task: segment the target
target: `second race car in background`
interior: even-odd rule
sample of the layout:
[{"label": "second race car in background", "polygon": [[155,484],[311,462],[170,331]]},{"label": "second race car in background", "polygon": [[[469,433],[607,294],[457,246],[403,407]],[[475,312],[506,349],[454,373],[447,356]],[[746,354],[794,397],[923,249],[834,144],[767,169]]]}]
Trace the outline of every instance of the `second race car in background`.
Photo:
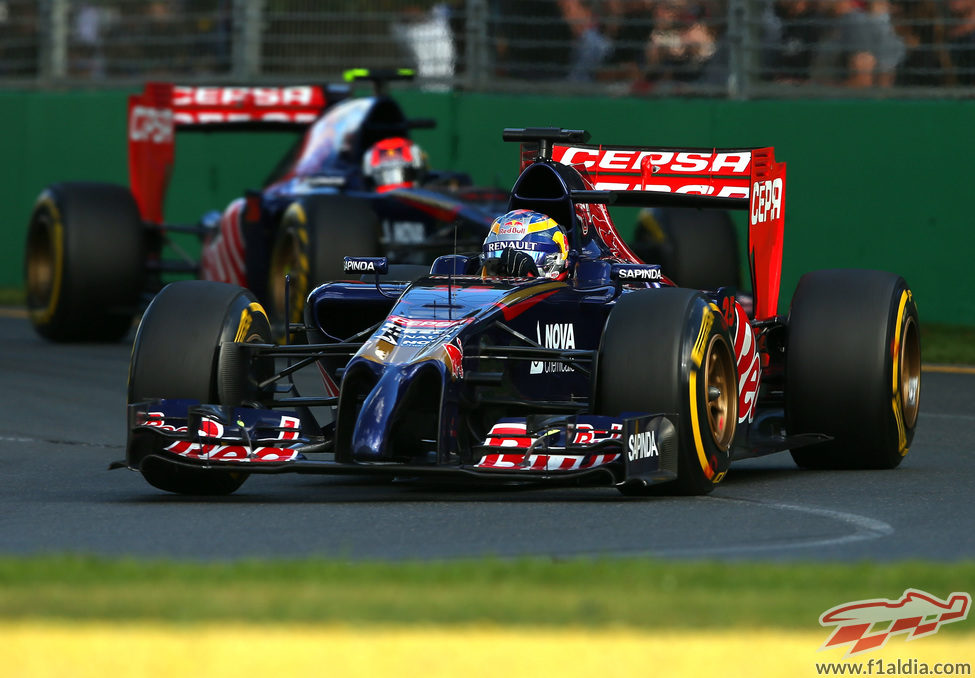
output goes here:
[{"label": "second race car in background", "polygon": [[[300,320],[303,299],[316,283],[342,276],[342,255],[349,252],[386,257],[393,263],[428,264],[438,255],[478,246],[507,197],[506,191],[475,188],[466,173],[429,171],[423,151],[410,140],[410,129],[435,126],[432,119],[408,119],[396,101],[385,93],[386,80],[410,77],[410,72],[372,73],[358,71],[352,76],[370,78],[377,84],[374,96],[351,97],[349,86],[229,87],[184,87],[152,82],[128,101],[129,186],[87,182],[61,182],[46,187],[37,200],[29,225],[25,261],[28,313],[37,333],[54,341],[117,340],[127,334],[146,301],[174,276],[189,276],[241,285],[253,291],[267,308],[279,337],[287,320]],[[166,224],[163,209],[178,132],[268,129],[305,130],[296,144],[279,162],[261,188],[234,200],[221,212],[206,213],[196,224]],[[169,233],[194,232],[203,241],[200,260],[162,258]],[[286,304],[292,309],[293,318],[283,318]]]}]

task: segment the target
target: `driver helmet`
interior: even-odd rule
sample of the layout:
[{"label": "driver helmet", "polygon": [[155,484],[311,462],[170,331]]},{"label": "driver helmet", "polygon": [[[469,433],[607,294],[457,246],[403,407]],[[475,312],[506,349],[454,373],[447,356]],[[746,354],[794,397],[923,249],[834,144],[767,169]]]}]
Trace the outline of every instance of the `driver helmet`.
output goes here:
[{"label": "driver helmet", "polygon": [[510,248],[528,255],[535,262],[540,276],[560,280],[565,278],[567,270],[568,242],[565,230],[553,219],[544,214],[526,209],[516,209],[505,214],[494,221],[482,247],[482,263],[486,263],[489,259],[500,258],[504,251]]},{"label": "driver helmet", "polygon": [[379,141],[366,151],[363,161],[363,172],[367,182],[378,192],[384,192],[396,189],[417,187],[426,167],[425,155],[418,145],[403,137],[394,137]]}]

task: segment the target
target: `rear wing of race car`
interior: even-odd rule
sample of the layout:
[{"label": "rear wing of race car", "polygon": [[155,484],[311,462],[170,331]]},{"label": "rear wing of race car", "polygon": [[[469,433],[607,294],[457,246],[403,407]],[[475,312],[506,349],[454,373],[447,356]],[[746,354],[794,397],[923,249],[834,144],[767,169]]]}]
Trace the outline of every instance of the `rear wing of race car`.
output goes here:
[{"label": "rear wing of race car", "polygon": [[173,164],[176,131],[223,131],[301,129],[315,121],[327,107],[349,95],[348,86],[218,87],[186,86],[155,82],[147,83],[143,92],[128,97],[128,149],[130,186],[144,220],[159,223],[163,221],[163,204]]},{"label": "rear wing of race car", "polygon": [[585,144],[589,136],[584,130],[530,129],[505,131],[505,139],[528,142],[522,153],[522,164],[532,161],[531,154],[575,167],[594,188],[589,191],[571,191],[573,202],[643,207],[685,207],[748,210],[748,252],[754,297],[755,319],[762,320],[776,315],[780,286],[784,228],[786,164],[775,160],[773,148],[710,149],[593,145]]}]

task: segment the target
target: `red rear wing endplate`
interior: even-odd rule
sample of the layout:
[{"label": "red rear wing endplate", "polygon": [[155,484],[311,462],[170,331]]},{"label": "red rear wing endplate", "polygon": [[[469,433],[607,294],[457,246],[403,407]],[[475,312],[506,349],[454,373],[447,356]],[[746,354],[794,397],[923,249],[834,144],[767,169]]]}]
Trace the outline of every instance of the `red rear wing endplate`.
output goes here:
[{"label": "red rear wing endplate", "polygon": [[144,220],[161,224],[163,220],[163,206],[166,190],[173,166],[175,131],[194,130],[208,131],[305,127],[315,121],[333,100],[343,96],[320,86],[258,87],[205,87],[177,86],[170,83],[147,83],[143,92],[129,97],[128,110],[128,137],[130,186]]},{"label": "red rear wing endplate", "polygon": [[758,321],[776,316],[780,288],[784,238],[786,163],[774,161],[774,148],[755,149],[753,156],[748,216],[749,221],[748,251],[754,295],[754,316]]}]

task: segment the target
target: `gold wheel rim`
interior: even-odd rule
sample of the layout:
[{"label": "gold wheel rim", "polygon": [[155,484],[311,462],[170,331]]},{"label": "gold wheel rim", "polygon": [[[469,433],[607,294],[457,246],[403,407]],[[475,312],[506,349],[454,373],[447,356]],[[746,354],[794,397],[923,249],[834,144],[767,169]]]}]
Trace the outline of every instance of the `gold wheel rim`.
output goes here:
[{"label": "gold wheel rim", "polygon": [[[270,265],[269,298],[273,310],[271,314],[287,323],[294,321],[300,318],[304,302],[303,291],[296,288],[297,278],[305,275],[301,267],[301,246],[299,240],[292,231],[287,230],[274,248]],[[291,310],[292,318],[284,319],[286,291],[286,283],[285,276],[291,274],[292,297],[291,302]]]},{"label": "gold wheel rim", "polygon": [[900,392],[901,405],[905,427],[909,429],[915,426],[919,410],[920,381],[921,373],[921,362],[919,332],[916,321],[912,316],[908,315],[905,321],[902,336],[902,345],[899,358]]},{"label": "gold wheel rim", "polygon": [[728,343],[721,335],[714,335],[709,342],[705,363],[705,396],[707,400],[706,408],[709,427],[714,442],[721,451],[729,449],[733,440],[737,424],[737,406],[736,369]]},{"label": "gold wheel rim", "polygon": [[33,308],[43,308],[47,307],[52,294],[55,274],[55,258],[50,220],[39,216],[35,227],[31,228],[28,240],[26,257],[27,295],[29,305]]}]

